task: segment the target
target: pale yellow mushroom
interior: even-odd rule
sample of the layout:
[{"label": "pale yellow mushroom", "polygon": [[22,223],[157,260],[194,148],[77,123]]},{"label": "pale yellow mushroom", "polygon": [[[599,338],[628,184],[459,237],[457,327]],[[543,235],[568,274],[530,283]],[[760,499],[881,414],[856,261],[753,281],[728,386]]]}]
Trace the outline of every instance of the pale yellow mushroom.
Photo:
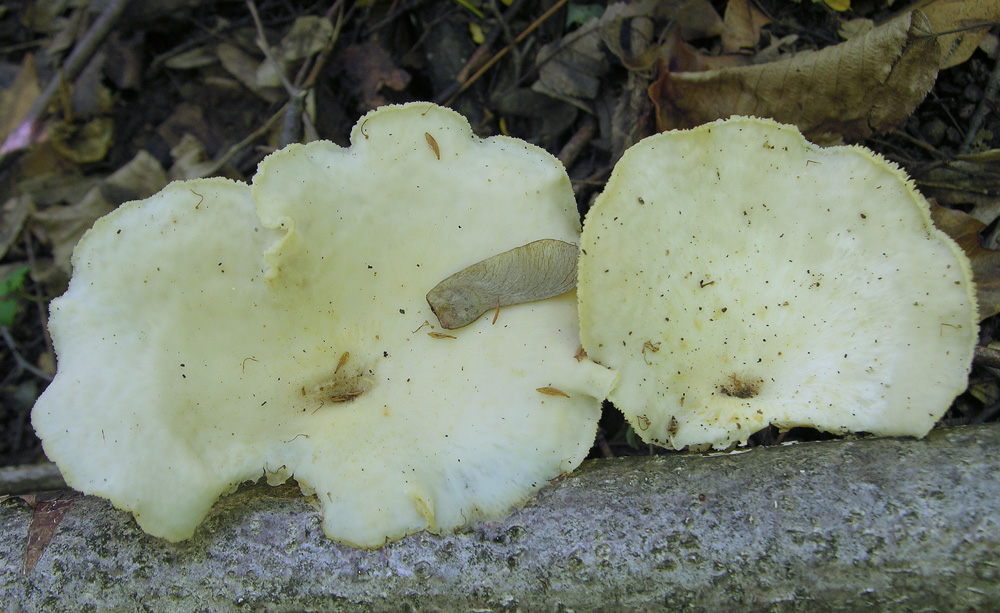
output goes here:
[{"label": "pale yellow mushroom", "polygon": [[[428,103],[373,110],[355,126],[350,149],[323,142],[289,146],[263,160],[251,186],[218,178],[174,183],[147,200],[129,203],[97,222],[77,246],[69,291],[52,302],[50,328],[58,357],[58,375],[33,408],[33,422],[48,456],[58,464],[71,487],[104,497],[131,513],[146,532],[174,541],[190,537],[219,496],[265,473],[272,484],[293,477],[319,500],[326,534],[342,543],[369,548],[420,530],[440,532],[504,514],[556,476],[573,469],[590,450],[602,401],[615,373],[573,357],[579,342],[575,294],[507,308],[501,323],[481,320],[439,339],[425,295],[429,288],[455,271],[497,253],[541,238],[578,241],[579,221],[569,180],[558,161],[538,148],[510,137],[478,139],[462,116]],[[542,395],[536,390],[550,385],[566,395]]]},{"label": "pale yellow mushroom", "polygon": [[977,334],[977,311],[969,261],[957,244],[932,225],[927,203],[897,166],[861,147],[821,148],[807,142],[795,128],[756,118],[736,118],[690,129],[645,138],[625,153],[586,219],[582,237],[578,287],[582,345],[591,359],[620,371],[620,381],[609,396],[644,441],[677,448],[708,443],[719,449],[745,442],[751,434],[772,423],[784,429],[805,425],[832,432],[864,431],[885,435],[925,435],[966,385]]}]

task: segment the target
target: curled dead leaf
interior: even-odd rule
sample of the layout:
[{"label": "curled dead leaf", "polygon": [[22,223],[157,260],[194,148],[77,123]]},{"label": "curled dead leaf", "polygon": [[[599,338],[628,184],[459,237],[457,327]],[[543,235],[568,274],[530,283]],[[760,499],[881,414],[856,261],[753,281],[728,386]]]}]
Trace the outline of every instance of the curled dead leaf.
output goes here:
[{"label": "curled dead leaf", "polygon": [[649,90],[657,110],[657,123],[660,130],[691,127],[736,114],[761,116],[796,125],[814,142],[829,143],[843,139],[856,140],[890,129],[905,120],[931,89],[937,76],[940,51],[928,20],[920,11],[913,11],[872,30],[867,34],[819,51],[765,64],[718,69],[701,72],[672,73],[665,69]]},{"label": "curled dead leaf", "polygon": [[383,87],[400,92],[409,85],[411,74],[396,65],[390,53],[377,42],[368,41],[358,44],[348,45],[335,56],[336,64],[344,70],[345,79],[351,90],[359,92],[359,107],[364,111],[384,105],[390,101],[380,93]]}]

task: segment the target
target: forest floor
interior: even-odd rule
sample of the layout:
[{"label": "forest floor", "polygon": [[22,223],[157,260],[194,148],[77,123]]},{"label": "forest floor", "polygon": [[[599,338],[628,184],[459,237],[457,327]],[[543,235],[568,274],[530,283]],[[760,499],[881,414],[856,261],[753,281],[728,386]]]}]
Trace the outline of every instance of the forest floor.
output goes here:
[{"label": "forest floor", "polygon": [[[30,408],[55,373],[56,359],[46,328],[48,301],[67,289],[72,248],[92,222],[124,202],[150,196],[171,180],[215,175],[248,181],[264,156],[287,143],[326,139],[347,147],[351,128],[362,114],[384,104],[422,100],[447,105],[466,116],[479,136],[506,134],[534,143],[557,156],[569,171],[581,216],[589,209],[623,152],[640,139],[661,130],[689,127],[733,114],[759,114],[797,125],[819,144],[859,143],[901,165],[935,206],[935,220],[970,254],[979,290],[982,332],[967,390],[956,399],[940,425],[980,423],[1000,419],[1000,353],[995,349],[1000,298],[1000,261],[994,252],[1000,204],[1000,43],[997,36],[999,1],[827,0],[678,0],[611,4],[560,0],[372,0],[365,2],[278,0],[227,1],[189,0],[143,3],[28,0],[0,6],[0,207],[0,466],[38,462],[44,455],[30,425]],[[642,443],[617,411],[606,405],[592,457],[658,452]],[[750,445],[829,437],[807,428],[782,433],[772,426],[751,437]],[[707,80],[696,88],[680,77],[704,71]],[[263,31],[272,64],[257,43]],[[893,70],[893,78],[878,77],[882,68]],[[109,25],[101,35],[102,9]]]}]

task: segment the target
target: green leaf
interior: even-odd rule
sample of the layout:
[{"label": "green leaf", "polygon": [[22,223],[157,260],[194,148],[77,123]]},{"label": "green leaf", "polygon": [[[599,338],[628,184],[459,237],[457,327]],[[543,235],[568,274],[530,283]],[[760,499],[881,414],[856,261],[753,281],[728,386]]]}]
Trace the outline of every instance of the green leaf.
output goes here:
[{"label": "green leaf", "polygon": [[7,297],[22,290],[25,281],[30,270],[30,266],[24,265],[13,270],[0,281],[0,325],[9,327],[13,325],[18,309],[18,300],[17,296]]}]

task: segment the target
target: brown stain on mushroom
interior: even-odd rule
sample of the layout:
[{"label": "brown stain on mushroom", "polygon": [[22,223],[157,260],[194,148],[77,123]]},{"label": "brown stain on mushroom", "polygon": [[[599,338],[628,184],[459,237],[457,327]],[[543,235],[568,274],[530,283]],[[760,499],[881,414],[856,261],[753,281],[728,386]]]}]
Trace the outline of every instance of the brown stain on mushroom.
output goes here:
[{"label": "brown stain on mushroom", "polygon": [[547,386],[547,387],[536,388],[536,391],[543,394],[553,396],[561,396],[566,398],[570,398],[570,395],[556,388]]},{"label": "brown stain on mushroom", "polygon": [[363,365],[361,360],[355,359],[351,361],[351,354],[345,351],[341,354],[338,363],[332,373],[316,381],[311,385],[301,386],[302,395],[305,397],[304,406],[314,407],[314,412],[327,405],[351,402],[371,389],[374,381],[374,373],[372,369]]},{"label": "brown stain on mushroom", "polygon": [[732,373],[719,387],[719,391],[723,394],[727,396],[743,399],[751,398],[757,396],[760,391],[760,387],[763,383],[763,379],[742,376]]}]

